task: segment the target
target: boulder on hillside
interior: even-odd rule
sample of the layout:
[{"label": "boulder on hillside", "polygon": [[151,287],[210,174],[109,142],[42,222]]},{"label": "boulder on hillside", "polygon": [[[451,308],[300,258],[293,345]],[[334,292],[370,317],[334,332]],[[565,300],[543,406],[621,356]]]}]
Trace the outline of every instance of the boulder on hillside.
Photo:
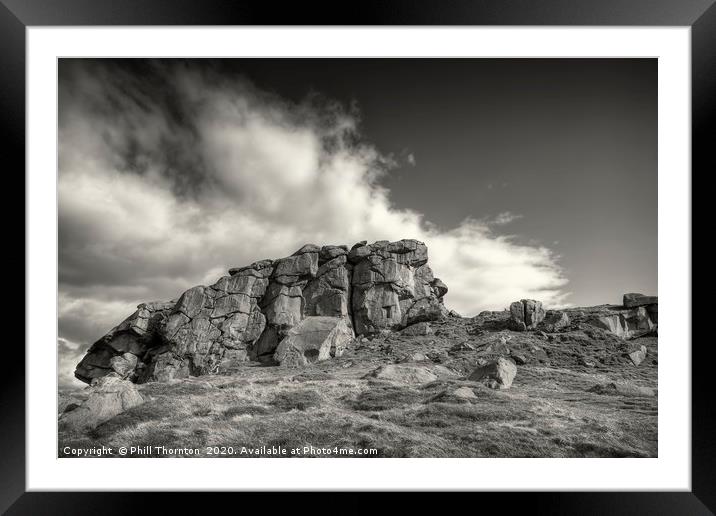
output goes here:
[{"label": "boulder on hillside", "polygon": [[545,317],[545,312],[540,301],[525,299],[514,302],[510,305],[510,310],[511,324],[512,328],[518,331],[522,331],[530,329],[536,329],[539,324]]},{"label": "boulder on hillside", "polygon": [[91,429],[121,413],[144,402],[134,383],[120,378],[115,372],[111,374],[94,380],[89,389],[90,393],[87,399],[72,410],[63,413],[59,421],[70,428],[79,431],[85,431]]},{"label": "boulder on hillside", "polygon": [[647,355],[647,350],[646,346],[642,345],[637,349],[632,351],[627,354],[630,359],[635,366],[639,366],[645,359]]},{"label": "boulder on hillside", "polygon": [[654,304],[658,304],[658,296],[647,296],[643,294],[637,293],[628,293],[623,295],[623,306],[628,308],[632,308],[641,306],[645,306]]},{"label": "boulder on hillside", "polygon": [[500,357],[495,360],[489,362],[477,368],[468,376],[467,380],[479,382],[493,389],[509,389],[517,373],[517,368],[514,362],[503,357]]},{"label": "boulder on hillside", "polygon": [[281,341],[276,350],[273,357],[275,361],[282,366],[297,367],[328,359],[332,356],[341,356],[346,347],[353,337],[353,332],[342,317],[312,316],[305,318],[288,331],[286,337]]}]

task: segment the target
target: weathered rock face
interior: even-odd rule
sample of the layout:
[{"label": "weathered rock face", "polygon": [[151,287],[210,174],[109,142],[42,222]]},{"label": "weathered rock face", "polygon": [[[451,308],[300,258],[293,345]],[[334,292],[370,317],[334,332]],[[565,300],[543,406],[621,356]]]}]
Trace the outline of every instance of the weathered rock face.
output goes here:
[{"label": "weathered rock face", "polygon": [[432,271],[427,264],[427,247],[423,243],[413,240],[402,240],[394,243],[383,241],[368,245],[355,245],[348,254],[348,261],[354,265],[352,280],[353,293],[352,298],[352,306],[356,334],[373,333],[382,329],[395,329],[423,321],[434,320],[448,314],[441,300],[448,288],[438,279],[434,278]]},{"label": "weathered rock face", "polygon": [[514,302],[510,305],[510,312],[512,325],[515,330],[522,331],[529,329],[535,329],[545,317],[545,312],[540,301],[524,299],[520,301]]},{"label": "weathered rock face", "polygon": [[[359,243],[350,248],[346,246],[307,244],[290,256],[275,260],[261,260],[245,267],[233,268],[213,285],[192,287],[174,301],[140,304],[137,311],[95,343],[75,369],[75,377],[88,383],[113,372],[132,381],[142,382],[217,373],[225,364],[250,360],[275,361],[279,344],[291,337],[283,351],[299,356],[294,352],[316,337],[302,338],[299,332],[311,332],[317,318],[342,321],[337,335],[362,335],[439,319],[447,313],[442,301],[448,287],[435,277],[427,264],[428,254],[425,244],[415,240],[401,240],[396,242]],[[300,325],[308,317],[315,322]],[[301,360],[312,361],[304,354]],[[325,346],[319,346],[319,355]]]},{"label": "weathered rock face", "polygon": [[[91,346],[86,355],[76,368],[75,377],[89,384],[93,379],[102,377],[112,372],[113,368],[111,361],[114,356],[130,353],[137,357],[142,356],[150,349],[158,345],[160,341],[158,333],[165,323],[176,302],[155,302],[139,304],[135,312]],[[143,368],[135,369],[139,364],[135,364],[135,368],[130,374],[134,381]]]},{"label": "weathered rock face", "polygon": [[592,319],[591,324],[600,328],[605,329],[618,336],[627,339],[646,334],[656,329],[656,324],[651,320],[650,316],[645,307],[641,306],[633,309],[615,309]]}]

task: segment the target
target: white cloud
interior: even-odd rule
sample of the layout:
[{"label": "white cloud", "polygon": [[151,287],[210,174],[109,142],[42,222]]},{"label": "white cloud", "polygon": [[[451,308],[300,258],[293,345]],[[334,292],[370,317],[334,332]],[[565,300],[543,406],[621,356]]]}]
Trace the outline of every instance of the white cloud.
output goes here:
[{"label": "white cloud", "polygon": [[63,99],[60,132],[59,214],[60,220],[60,336],[88,344],[132,312],[139,301],[173,298],[192,285],[213,281],[228,268],[266,257],[283,257],[307,242],[351,244],[359,240],[417,238],[428,243],[432,270],[448,284],[447,305],[468,316],[485,309],[501,309],[517,298],[535,297],[550,305],[563,304],[565,280],[553,254],[547,248],[517,243],[517,238],[494,233],[494,226],[511,222],[517,216],[505,211],[490,222],[469,219],[450,231],[439,230],[422,218],[420,205],[401,210],[391,205],[390,193],[377,182],[392,163],[367,143],[357,143],[356,118],[335,104],[308,102],[296,106],[266,95],[241,82],[228,84],[196,74],[165,70],[179,103],[187,107],[184,123],[177,126],[163,110],[152,104],[148,93],[135,102],[124,93],[130,87],[119,77],[99,79],[78,69]]},{"label": "white cloud", "polygon": [[504,211],[495,216],[491,223],[495,225],[505,225],[510,223],[523,217],[522,215],[513,213],[509,211]]}]

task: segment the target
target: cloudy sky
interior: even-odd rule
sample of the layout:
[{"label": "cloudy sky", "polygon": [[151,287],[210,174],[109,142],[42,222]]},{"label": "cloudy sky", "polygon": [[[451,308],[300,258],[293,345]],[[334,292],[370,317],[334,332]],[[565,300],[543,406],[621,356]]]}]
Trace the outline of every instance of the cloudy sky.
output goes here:
[{"label": "cloudy sky", "polygon": [[229,60],[59,60],[59,338],[61,369],[69,372],[85,348],[134,310],[141,301],[173,298],[191,286],[213,282],[229,268],[263,258],[286,256],[306,242],[352,244],[359,240],[417,238],[428,243],[431,266],[450,288],[445,303],[467,316],[485,309],[501,309],[524,296],[539,299],[549,306],[617,303],[627,290],[657,294],[657,60],[611,59],[233,59]]}]

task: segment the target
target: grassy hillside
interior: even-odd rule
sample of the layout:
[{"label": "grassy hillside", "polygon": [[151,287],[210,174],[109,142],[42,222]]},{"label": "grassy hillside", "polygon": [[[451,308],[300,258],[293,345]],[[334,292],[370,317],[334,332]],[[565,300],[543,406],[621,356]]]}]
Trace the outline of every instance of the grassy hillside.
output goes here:
[{"label": "grassy hillside", "polygon": [[[581,322],[578,312],[571,326],[558,333],[514,332],[502,326],[503,313],[491,313],[474,319],[454,318],[432,324],[433,334],[419,337],[390,333],[370,339],[357,339],[343,356],[300,369],[288,369],[247,363],[220,375],[188,378],[165,383],[148,383],[137,386],[147,401],[81,435],[60,425],[58,456],[68,456],[64,447],[137,447],[146,453],[133,456],[169,456],[157,447],[198,449],[198,456],[272,456],[276,449],[301,449],[300,456],[328,456],[320,448],[361,450],[372,449],[368,457],[654,457],[657,453],[657,339],[653,335],[627,342]],[[478,364],[498,356],[511,356],[517,364],[517,375],[510,390],[494,390],[464,379]],[[425,384],[411,384],[364,377],[368,373],[385,363],[409,363],[432,371],[439,379]],[[644,344],[649,351],[646,360],[636,367],[625,354]],[[86,396],[86,390],[62,391],[59,409]]]}]

